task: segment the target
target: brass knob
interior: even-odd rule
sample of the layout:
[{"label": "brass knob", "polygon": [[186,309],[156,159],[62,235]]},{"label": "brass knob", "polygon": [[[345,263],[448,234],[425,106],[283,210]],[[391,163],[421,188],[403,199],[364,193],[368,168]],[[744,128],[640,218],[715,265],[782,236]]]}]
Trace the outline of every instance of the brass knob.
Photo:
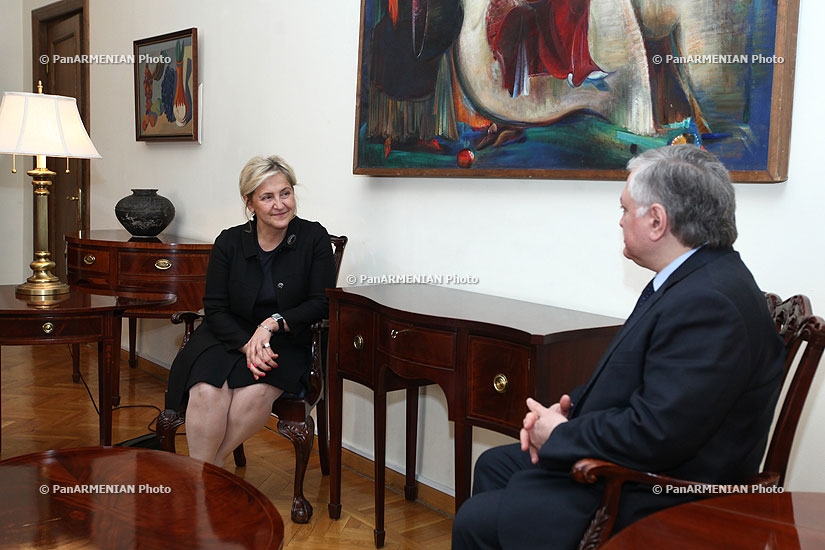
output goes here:
[{"label": "brass knob", "polygon": [[86,265],[93,265],[96,261],[96,257],[92,254],[88,254],[84,256],[83,261]]},{"label": "brass knob", "polygon": [[362,350],[364,343],[364,338],[359,334],[354,337],[353,344],[354,348],[358,350]]},{"label": "brass knob", "polygon": [[156,261],[154,265],[159,270],[166,270],[172,267],[172,262],[168,259],[163,258],[156,260]]},{"label": "brass knob", "polygon": [[392,339],[396,339],[400,333],[396,329],[392,329],[390,332],[390,336]]},{"label": "brass knob", "polygon": [[494,377],[493,382],[493,386],[496,392],[501,393],[505,393],[507,389],[509,383],[507,378],[504,374],[500,373]]},{"label": "brass knob", "polygon": [[54,331],[55,327],[53,323],[49,322],[47,322],[42,325],[42,331],[46,334],[50,334]]}]

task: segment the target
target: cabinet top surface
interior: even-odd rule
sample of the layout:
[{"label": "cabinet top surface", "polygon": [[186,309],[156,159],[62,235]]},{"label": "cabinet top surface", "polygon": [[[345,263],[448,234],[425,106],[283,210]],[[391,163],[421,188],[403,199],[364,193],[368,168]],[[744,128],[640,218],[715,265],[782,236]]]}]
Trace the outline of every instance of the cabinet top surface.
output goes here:
[{"label": "cabinet top surface", "polygon": [[108,247],[152,249],[159,248],[176,248],[192,250],[208,250],[212,249],[212,243],[162,233],[156,237],[132,237],[127,231],[120,229],[111,229],[107,230],[93,230],[82,233],[66,234],[67,243],[78,245],[95,245]]},{"label": "cabinet top surface", "polygon": [[563,308],[427,284],[397,285],[388,284],[360,286],[331,289],[327,291],[330,297],[345,300],[354,298],[359,301],[364,298],[374,303],[400,312],[421,315],[433,318],[444,318],[459,321],[477,322],[515,329],[534,335],[548,335],[566,332],[603,327],[614,327],[624,323],[623,319]]}]

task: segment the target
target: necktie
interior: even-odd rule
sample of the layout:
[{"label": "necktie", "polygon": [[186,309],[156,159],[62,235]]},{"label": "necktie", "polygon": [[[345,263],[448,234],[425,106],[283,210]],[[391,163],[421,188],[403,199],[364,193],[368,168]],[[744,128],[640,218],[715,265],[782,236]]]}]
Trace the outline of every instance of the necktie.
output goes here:
[{"label": "necktie", "polygon": [[644,288],[638,299],[636,304],[631,314],[631,316],[635,314],[640,307],[654,294],[653,281],[652,279]]}]

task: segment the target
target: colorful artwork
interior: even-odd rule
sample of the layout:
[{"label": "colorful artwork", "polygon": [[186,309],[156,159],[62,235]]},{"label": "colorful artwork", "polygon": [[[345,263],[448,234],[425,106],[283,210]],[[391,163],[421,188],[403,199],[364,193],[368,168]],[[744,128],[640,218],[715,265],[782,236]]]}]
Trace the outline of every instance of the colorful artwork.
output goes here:
[{"label": "colorful artwork", "polygon": [[624,179],[626,162],[635,154],[651,147],[688,142],[704,147],[722,159],[737,181],[770,182],[786,180],[799,0],[709,0],[705,2],[646,0],[363,0],[354,162],[354,173],[384,176],[445,176],[568,179]]},{"label": "colorful artwork", "polygon": [[186,30],[134,42],[136,105],[136,140],[184,141],[197,140],[198,136],[197,126],[198,122],[197,109],[198,104],[197,89],[197,28]]}]

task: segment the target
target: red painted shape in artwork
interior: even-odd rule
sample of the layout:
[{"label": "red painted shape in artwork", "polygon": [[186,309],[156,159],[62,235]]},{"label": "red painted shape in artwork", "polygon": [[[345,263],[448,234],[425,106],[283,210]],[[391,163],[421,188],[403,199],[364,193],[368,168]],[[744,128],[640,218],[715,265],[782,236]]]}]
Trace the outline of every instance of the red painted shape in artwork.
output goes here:
[{"label": "red painted shape in artwork", "polygon": [[500,64],[504,78],[504,86],[513,93],[520,58],[530,76],[552,76],[559,79],[565,79],[572,74],[572,84],[579,87],[589,74],[600,69],[590,56],[588,42],[589,0],[530,0],[525,4],[514,5],[509,0],[492,0],[487,12],[487,37],[493,54]]}]

